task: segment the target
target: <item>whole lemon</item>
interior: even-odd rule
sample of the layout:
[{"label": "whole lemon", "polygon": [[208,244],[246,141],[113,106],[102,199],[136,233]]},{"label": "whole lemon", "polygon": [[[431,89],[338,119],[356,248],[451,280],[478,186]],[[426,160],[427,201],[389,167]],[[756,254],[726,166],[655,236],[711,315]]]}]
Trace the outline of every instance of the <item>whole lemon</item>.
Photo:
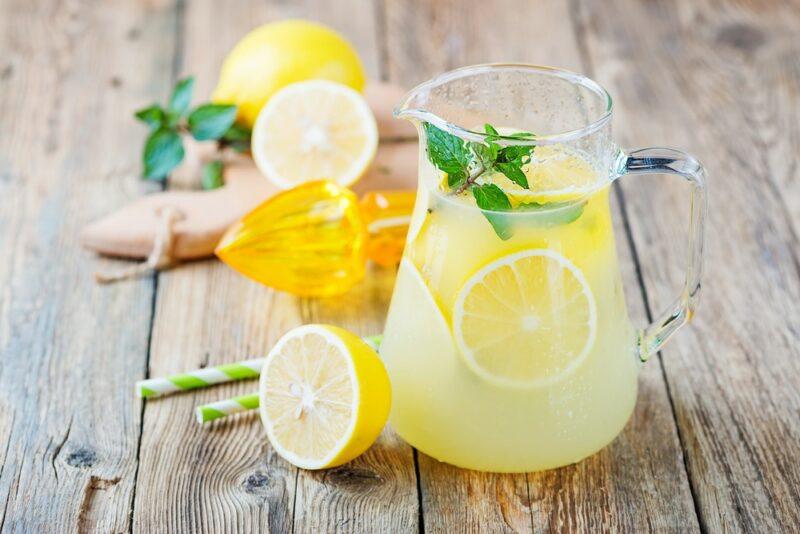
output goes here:
[{"label": "whole lemon", "polygon": [[253,30],[242,38],[228,55],[223,63],[218,84],[212,95],[214,101],[239,105],[238,121],[251,128],[258,114],[265,103],[274,92],[291,83],[312,79],[324,79],[345,84],[358,91],[362,91],[365,81],[365,76],[361,62],[354,48],[340,35],[328,27],[305,20],[287,20],[279,22],[266,24]]}]

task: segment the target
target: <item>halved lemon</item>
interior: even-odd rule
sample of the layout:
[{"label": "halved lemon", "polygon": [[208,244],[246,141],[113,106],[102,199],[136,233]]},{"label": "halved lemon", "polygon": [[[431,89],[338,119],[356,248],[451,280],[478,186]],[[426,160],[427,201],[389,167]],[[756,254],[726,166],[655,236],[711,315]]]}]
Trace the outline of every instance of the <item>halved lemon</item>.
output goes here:
[{"label": "halved lemon", "polygon": [[549,249],[530,249],[502,257],[488,264],[471,276],[459,292],[454,306],[453,325],[455,339],[467,366],[480,377],[499,386],[510,387],[537,387],[556,383],[578,368],[588,355],[594,343],[597,327],[596,304],[589,286],[582,272],[565,257]]},{"label": "halved lemon", "polygon": [[373,349],[357,336],[340,328],[326,325],[305,325],[292,330],[282,337],[267,356],[260,378],[260,415],[270,441],[277,453],[291,463],[305,469],[320,469],[341,465],[360,455],[377,439],[387,420],[391,401],[390,382],[382,363]]},{"label": "halved lemon", "polygon": [[343,186],[350,186],[365,173],[375,156],[378,140],[376,121],[367,103],[358,92],[342,84],[321,80],[315,80],[290,84],[274,94],[260,112],[253,128],[251,150],[256,164],[261,172],[279,187],[290,188],[309,181],[321,179],[331,180]]}]

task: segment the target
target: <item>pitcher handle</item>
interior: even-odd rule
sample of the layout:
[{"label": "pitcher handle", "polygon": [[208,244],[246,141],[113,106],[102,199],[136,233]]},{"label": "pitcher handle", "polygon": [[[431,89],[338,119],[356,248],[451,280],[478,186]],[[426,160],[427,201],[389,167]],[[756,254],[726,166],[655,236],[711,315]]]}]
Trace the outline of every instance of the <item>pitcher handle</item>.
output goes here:
[{"label": "pitcher handle", "polygon": [[672,174],[681,176],[691,184],[691,197],[690,220],[688,232],[687,263],[685,281],[682,293],[670,307],[639,332],[638,351],[641,361],[647,361],[651,355],[659,351],[666,341],[682,326],[692,318],[698,303],[702,271],[704,236],[704,223],[707,207],[705,179],[705,171],[702,165],[691,155],[678,150],[666,148],[646,148],[634,151],[622,156],[619,168],[619,176],[634,174]]}]

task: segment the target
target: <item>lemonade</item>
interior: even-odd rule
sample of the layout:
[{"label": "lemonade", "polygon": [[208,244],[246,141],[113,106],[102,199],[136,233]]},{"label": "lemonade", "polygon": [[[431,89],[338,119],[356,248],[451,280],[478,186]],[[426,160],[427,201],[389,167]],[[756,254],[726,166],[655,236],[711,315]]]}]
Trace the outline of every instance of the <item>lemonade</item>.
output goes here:
[{"label": "lemonade", "polygon": [[482,212],[470,191],[447,187],[448,175],[422,156],[417,202],[387,321],[381,352],[394,390],[390,423],[405,440],[432,457],[462,467],[486,471],[513,472],[540,470],[576,462],[605,446],[622,430],[635,405],[639,361],[635,354],[636,334],[628,320],[617,262],[609,205],[609,177],[588,156],[563,145],[537,147],[523,168],[529,188],[517,187],[500,173],[483,173],[479,182],[498,185],[510,200],[511,208],[503,212]]}]

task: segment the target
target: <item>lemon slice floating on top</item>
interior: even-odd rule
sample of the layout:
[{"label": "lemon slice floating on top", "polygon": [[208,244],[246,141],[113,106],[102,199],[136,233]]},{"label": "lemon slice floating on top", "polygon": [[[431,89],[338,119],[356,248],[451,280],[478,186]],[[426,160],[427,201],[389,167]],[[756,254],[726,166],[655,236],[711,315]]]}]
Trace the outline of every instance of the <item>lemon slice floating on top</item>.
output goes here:
[{"label": "lemon slice floating on top", "polygon": [[454,337],[467,366],[481,378],[502,387],[539,387],[559,382],[580,366],[593,346],[597,328],[597,316],[595,300],[582,272],[565,257],[549,249],[532,249],[504,256],[486,265],[469,278],[457,295],[453,318]]},{"label": "lemon slice floating on top", "polygon": [[523,188],[500,173],[495,173],[487,179],[497,185],[507,194],[513,205],[534,202],[543,204],[551,202],[562,202],[580,199],[598,188],[602,183],[603,178],[586,159],[571,149],[558,145],[542,145],[535,148],[531,157],[531,161],[522,167],[529,185],[528,189]]},{"label": "lemon slice floating on top", "polygon": [[359,93],[344,85],[322,79],[290,84],[274,94],[260,112],[253,129],[251,147],[253,157],[260,171],[279,187],[290,188],[312,180],[324,179],[333,181],[343,186],[349,186],[358,180],[366,171],[374,158],[378,142],[378,133],[375,119],[367,103]]},{"label": "lemon slice floating on top", "polygon": [[292,330],[281,338],[268,355],[261,374],[259,396],[260,415],[272,446],[288,462],[305,469],[321,469],[343,464],[363,453],[378,437],[387,420],[391,401],[391,392],[388,376],[377,354],[362,339],[340,328],[324,325],[305,325]]}]

